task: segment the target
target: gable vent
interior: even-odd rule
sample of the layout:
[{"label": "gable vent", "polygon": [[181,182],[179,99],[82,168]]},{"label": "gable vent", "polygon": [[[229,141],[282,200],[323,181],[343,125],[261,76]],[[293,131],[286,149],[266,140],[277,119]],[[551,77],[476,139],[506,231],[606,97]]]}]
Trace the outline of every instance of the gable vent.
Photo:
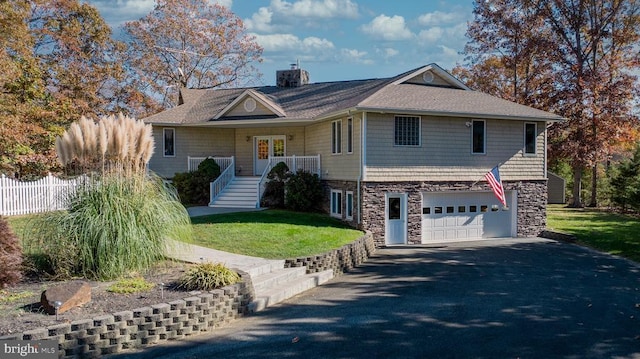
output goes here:
[{"label": "gable vent", "polygon": [[299,68],[298,64],[291,64],[291,68],[287,70],[278,70],[276,73],[276,83],[278,87],[283,87],[287,88],[294,87],[299,87],[305,85],[309,83],[309,75],[307,71]]}]

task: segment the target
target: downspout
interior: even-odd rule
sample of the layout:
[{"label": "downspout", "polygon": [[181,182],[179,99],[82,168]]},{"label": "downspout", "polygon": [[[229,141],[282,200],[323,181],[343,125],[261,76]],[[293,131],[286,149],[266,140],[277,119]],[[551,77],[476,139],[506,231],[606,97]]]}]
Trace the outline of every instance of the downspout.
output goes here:
[{"label": "downspout", "polygon": [[548,128],[552,125],[545,122],[544,142],[544,150],[543,154],[544,162],[544,178],[548,180],[547,165],[547,152],[548,152],[547,148],[548,142],[547,144],[548,134]]},{"label": "downspout", "polygon": [[361,130],[360,135],[361,141],[360,159],[359,174],[357,182],[358,204],[358,215],[357,224],[361,226],[362,220],[362,216],[361,212],[362,208],[361,189],[361,183],[363,179],[364,173],[364,168],[366,164],[366,128],[367,114],[364,110],[362,113],[360,124],[361,122]]}]

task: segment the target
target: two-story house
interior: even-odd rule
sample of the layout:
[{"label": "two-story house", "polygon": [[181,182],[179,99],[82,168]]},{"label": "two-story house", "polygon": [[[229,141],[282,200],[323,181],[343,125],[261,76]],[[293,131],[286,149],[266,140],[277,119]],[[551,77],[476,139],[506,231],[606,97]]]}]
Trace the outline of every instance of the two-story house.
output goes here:
[{"label": "two-story house", "polygon": [[[318,173],[326,187],[325,209],[330,215],[372,232],[378,245],[429,243],[487,238],[537,236],[546,226],[547,185],[546,130],[548,123],[562,120],[560,116],[473,91],[434,63],[390,78],[318,83],[309,83],[307,71],[297,68],[277,72],[277,86],[225,89],[182,90],[181,105],[146,118],[145,122],[152,124],[158,149],[149,163],[150,169],[167,178],[193,168],[205,157],[214,156],[225,172],[211,188],[211,206],[257,206],[264,183],[264,176],[277,162],[284,161],[294,170],[301,168]],[[498,164],[505,194],[506,206],[500,203],[484,178],[485,174]]]}]

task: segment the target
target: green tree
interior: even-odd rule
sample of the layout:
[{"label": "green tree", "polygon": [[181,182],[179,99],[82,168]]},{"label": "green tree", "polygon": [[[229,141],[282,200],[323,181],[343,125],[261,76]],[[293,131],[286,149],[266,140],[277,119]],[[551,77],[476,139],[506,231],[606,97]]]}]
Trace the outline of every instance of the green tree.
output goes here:
[{"label": "green tree", "polygon": [[611,182],[612,186],[611,201],[615,204],[619,206],[624,210],[630,208],[636,211],[640,211],[640,145],[638,145],[632,158],[621,162],[616,168],[616,173],[612,178]]}]

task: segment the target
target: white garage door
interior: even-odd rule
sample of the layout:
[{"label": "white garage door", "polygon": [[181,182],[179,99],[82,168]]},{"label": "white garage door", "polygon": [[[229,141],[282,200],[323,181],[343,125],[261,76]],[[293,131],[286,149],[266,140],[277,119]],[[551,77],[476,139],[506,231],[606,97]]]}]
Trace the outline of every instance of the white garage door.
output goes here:
[{"label": "white garage door", "polygon": [[429,192],[423,193],[422,236],[422,243],[429,243],[451,241],[460,241],[487,238],[495,238],[515,236],[516,205],[513,192],[508,190],[505,194],[508,207],[503,207],[492,192],[461,192],[441,192],[437,193]]}]

